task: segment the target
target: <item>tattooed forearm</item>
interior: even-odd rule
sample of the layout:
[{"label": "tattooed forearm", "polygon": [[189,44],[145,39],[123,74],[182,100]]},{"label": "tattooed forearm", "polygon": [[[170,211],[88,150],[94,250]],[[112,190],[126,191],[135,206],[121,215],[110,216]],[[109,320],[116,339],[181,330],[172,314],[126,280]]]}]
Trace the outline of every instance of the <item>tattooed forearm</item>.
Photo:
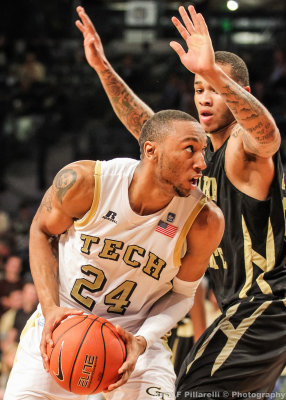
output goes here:
[{"label": "tattooed forearm", "polygon": [[67,168],[68,169],[64,169],[57,174],[54,180],[54,186],[56,190],[56,194],[60,202],[62,203],[63,199],[63,198],[66,193],[74,184],[77,178],[77,174],[76,173],[73,169]]},{"label": "tattooed forearm", "polygon": [[142,101],[135,94],[113,70],[107,70],[101,73],[101,79],[105,90],[108,96],[115,113],[128,130],[137,138],[138,138],[142,127],[145,121],[149,119],[154,114],[152,110]]},{"label": "tattooed forearm", "polygon": [[[278,149],[280,141],[280,135],[273,118],[266,108],[253,96],[242,87],[236,83],[232,83],[226,82],[220,93],[224,98],[226,103],[237,121],[244,131],[243,138],[244,143],[248,150],[258,155],[262,155],[266,156],[274,153]],[[232,135],[234,136],[238,133],[233,131]]]},{"label": "tattooed forearm", "polygon": [[[251,127],[247,130],[250,132],[253,132],[260,128],[262,128],[263,125],[260,121],[258,124],[253,127]],[[270,125],[269,123],[268,125]]]},{"label": "tattooed forearm", "polygon": [[259,116],[264,110],[260,102],[247,92],[247,91],[237,84],[232,86],[228,84],[223,88],[222,96],[226,99],[225,100],[232,112],[239,116],[240,121],[239,122],[243,125],[242,121],[249,121],[259,117]]}]

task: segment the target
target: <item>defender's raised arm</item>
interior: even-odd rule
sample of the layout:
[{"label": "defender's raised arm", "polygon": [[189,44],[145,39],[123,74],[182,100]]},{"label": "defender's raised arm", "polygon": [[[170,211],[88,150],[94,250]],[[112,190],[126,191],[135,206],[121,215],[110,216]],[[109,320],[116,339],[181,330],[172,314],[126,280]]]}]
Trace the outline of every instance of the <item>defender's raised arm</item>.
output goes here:
[{"label": "defender's raised arm", "polygon": [[228,75],[215,60],[215,55],[209,33],[208,28],[202,15],[196,12],[193,6],[188,6],[189,15],[184,7],[180,7],[179,11],[184,23],[184,26],[176,17],[172,17],[172,21],[187,45],[186,53],[183,48],[178,42],[172,41],[170,45],[178,55],[183,65],[188,69],[199,77],[202,77],[216,92],[222,96],[239,125],[236,130],[236,134],[242,136],[244,150],[248,153],[265,158],[271,157],[278,149],[280,145],[280,134],[273,118],[270,113],[254,96],[249,93],[250,90],[248,85],[241,85],[232,78],[231,73]]},{"label": "defender's raised arm", "polygon": [[142,125],[147,120],[154,114],[150,107],[145,104],[127,85],[114,70],[106,58],[101,40],[92,22],[86,13],[83,7],[80,6],[76,9],[81,20],[77,20],[76,23],[77,28],[82,32],[84,39],[84,46],[86,58],[89,64],[97,73],[100,79],[104,89],[117,116],[129,131],[138,139]]}]

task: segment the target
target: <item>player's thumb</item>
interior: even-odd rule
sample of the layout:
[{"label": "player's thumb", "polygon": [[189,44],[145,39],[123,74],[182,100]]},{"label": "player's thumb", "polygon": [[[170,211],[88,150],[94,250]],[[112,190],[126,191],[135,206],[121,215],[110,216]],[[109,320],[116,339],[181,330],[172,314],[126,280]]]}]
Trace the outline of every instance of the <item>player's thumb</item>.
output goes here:
[{"label": "player's thumb", "polygon": [[170,43],[170,47],[177,53],[180,58],[185,54],[185,52],[183,48],[178,42],[172,41]]}]

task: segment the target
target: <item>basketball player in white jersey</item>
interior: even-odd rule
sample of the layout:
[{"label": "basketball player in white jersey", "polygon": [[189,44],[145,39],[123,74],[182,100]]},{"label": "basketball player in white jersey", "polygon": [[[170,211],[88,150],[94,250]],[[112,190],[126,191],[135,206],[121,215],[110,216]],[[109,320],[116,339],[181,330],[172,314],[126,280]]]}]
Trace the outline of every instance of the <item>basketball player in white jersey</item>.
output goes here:
[{"label": "basketball player in white jersey", "polygon": [[[156,114],[144,124],[140,137],[141,161],[129,159],[116,159],[109,161],[79,161],[64,167],[57,175],[44,197],[31,226],[30,251],[31,269],[40,302],[37,312],[31,318],[23,332],[18,353],[5,394],[4,400],[41,399],[86,399],[62,389],[49,374],[49,362],[46,348],[54,328],[69,315],[83,312],[95,314],[105,318],[115,324],[127,347],[127,358],[119,371],[121,378],[103,395],[109,400],[140,400],[157,397],[174,400],[175,375],[168,350],[163,346],[161,337],[177,323],[188,311],[192,303],[195,291],[206,269],[211,255],[221,240],[224,228],[224,219],[220,209],[197,188],[197,182],[205,166],[204,155],[206,136],[199,123],[192,116],[180,111],[166,110]],[[50,241],[54,235],[60,235],[58,261],[54,255]]]}]

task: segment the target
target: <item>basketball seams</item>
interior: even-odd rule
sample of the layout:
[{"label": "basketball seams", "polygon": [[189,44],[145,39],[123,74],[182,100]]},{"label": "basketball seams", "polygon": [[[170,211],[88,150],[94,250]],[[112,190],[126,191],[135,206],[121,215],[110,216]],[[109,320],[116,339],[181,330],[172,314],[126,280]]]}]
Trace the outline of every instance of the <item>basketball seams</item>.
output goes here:
[{"label": "basketball seams", "polygon": [[[57,344],[61,339],[64,334],[76,326],[80,324],[85,321],[88,317],[89,316],[84,316],[84,319],[81,320],[77,322],[73,325],[72,325],[67,329],[64,331],[63,331],[54,344],[54,345],[51,351],[50,355],[50,359],[51,359],[53,352]],[[55,329],[59,326],[61,325],[59,324]],[[64,321],[67,319],[62,320]]]},{"label": "basketball seams", "polygon": [[122,354],[123,362],[125,361],[126,357],[126,351],[124,351],[124,347],[123,349],[122,343],[118,338],[117,330],[115,333],[113,329],[112,328],[114,327],[110,327],[108,324],[107,326],[108,321],[103,324],[107,327],[105,328],[107,328],[112,332],[115,338],[116,338],[120,345],[121,351],[122,349]]},{"label": "basketball seams", "polygon": [[69,390],[72,391],[71,388],[71,383],[73,376],[74,369],[77,359],[79,353],[83,344],[85,338],[90,329],[95,322],[97,322],[98,317],[95,319],[87,318],[90,316],[86,316],[88,317],[86,318],[91,320],[91,322],[88,328],[87,328],[79,346],[76,354],[74,360],[70,375]]},{"label": "basketball seams", "polygon": [[106,357],[106,352],[105,339],[103,333],[103,327],[104,327],[106,323],[105,322],[103,323],[100,321],[96,321],[100,323],[101,323],[101,333],[104,349],[104,357],[103,370],[101,378],[98,384],[94,390],[93,390],[91,394],[95,393],[96,389],[97,390],[101,383],[103,379],[105,373]]},{"label": "basketball seams", "polygon": [[115,333],[113,328],[109,326],[109,322],[107,321],[103,323],[100,321],[96,321],[100,323],[101,323],[101,331],[102,339],[104,347],[104,359],[103,372],[102,377],[99,383],[96,388],[95,388],[91,394],[95,393],[100,384],[103,379],[105,373],[106,355],[106,351],[105,338],[103,333],[103,329],[104,327],[108,329],[113,335],[117,340],[119,342],[122,353],[122,357],[123,361],[124,362],[126,358],[126,351],[123,350],[122,342],[118,339],[118,336],[116,331]]}]

